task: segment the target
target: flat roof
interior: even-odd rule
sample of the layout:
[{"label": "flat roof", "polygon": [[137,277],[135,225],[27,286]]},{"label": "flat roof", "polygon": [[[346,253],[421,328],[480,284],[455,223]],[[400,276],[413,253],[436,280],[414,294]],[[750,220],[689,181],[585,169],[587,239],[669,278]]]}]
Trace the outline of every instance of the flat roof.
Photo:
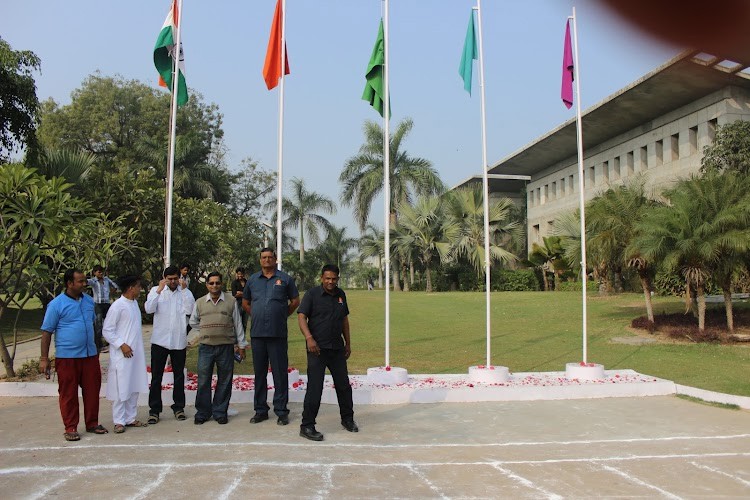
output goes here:
[{"label": "flat roof", "polygon": [[[738,86],[750,89],[750,71],[745,71],[750,65],[750,51],[739,61],[730,61],[695,50],[690,50],[682,53],[631,84],[582,112],[584,152],[589,148],[644,124],[669,112],[728,86]],[[493,174],[524,175],[530,176],[577,154],[575,116],[561,125],[492,165],[488,171]],[[457,187],[472,181],[471,177]]]}]

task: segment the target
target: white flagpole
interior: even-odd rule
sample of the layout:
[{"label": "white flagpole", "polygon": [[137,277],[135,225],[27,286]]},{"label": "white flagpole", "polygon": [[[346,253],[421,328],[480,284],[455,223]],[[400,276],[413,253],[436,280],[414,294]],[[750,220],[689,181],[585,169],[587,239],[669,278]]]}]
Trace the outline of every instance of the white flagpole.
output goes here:
[{"label": "white flagpole", "polygon": [[573,7],[573,15],[567,18],[573,21],[574,70],[574,78],[576,86],[576,119],[577,147],[579,178],[579,197],[580,219],[581,243],[582,289],[582,361],[587,364],[587,281],[585,213],[584,172],[581,109],[580,76],[578,50],[577,24],[576,19],[575,7]]},{"label": "white flagpole", "polygon": [[479,54],[479,62],[480,76],[479,80],[481,101],[481,124],[482,146],[483,198],[484,222],[484,256],[486,317],[486,366],[491,366],[491,296],[490,253],[489,210],[489,197],[487,152],[486,139],[486,117],[483,48],[481,13],[481,0],[477,0],[477,6],[475,9],[477,13],[477,19]]},{"label": "white flagpole", "polygon": [[179,0],[175,42],[172,59],[173,68],[172,73],[172,85],[170,127],[170,138],[167,179],[167,191],[165,223],[165,240],[164,263],[165,267],[170,266],[171,256],[172,209],[173,193],[173,186],[176,133],[177,100],[179,73],[179,64],[181,53],[182,0]]},{"label": "white flagpole", "polygon": [[277,234],[276,243],[277,263],[278,269],[282,269],[282,239],[283,235],[282,226],[282,204],[283,182],[283,132],[285,71],[286,67],[285,62],[286,56],[285,49],[285,38],[286,12],[285,6],[286,0],[281,0],[281,52],[281,73],[279,99],[279,117],[278,140],[278,164],[277,187]]},{"label": "white flagpole", "polygon": [[390,284],[391,280],[390,269],[390,158],[389,129],[389,117],[390,113],[389,98],[389,17],[388,0],[384,0],[384,125],[384,156],[383,160],[384,178],[384,239],[386,284],[385,291],[385,367],[390,366]]}]

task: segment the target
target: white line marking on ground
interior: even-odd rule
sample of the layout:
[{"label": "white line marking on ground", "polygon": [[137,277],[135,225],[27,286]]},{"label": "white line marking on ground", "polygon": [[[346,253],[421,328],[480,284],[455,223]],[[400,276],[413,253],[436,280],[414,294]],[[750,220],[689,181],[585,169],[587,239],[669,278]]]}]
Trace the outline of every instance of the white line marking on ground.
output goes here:
[{"label": "white line marking on ground", "polygon": [[232,495],[234,491],[245,478],[245,474],[246,474],[250,467],[246,466],[240,470],[235,478],[231,484],[227,487],[228,488],[216,497],[221,500],[229,499]]},{"label": "white line marking on ground", "polygon": [[[697,440],[730,440],[746,438],[750,438],[750,434],[741,434],[737,435],[703,436],[676,436],[645,438],[638,438],[591,440],[576,440],[557,441],[486,443],[442,443],[424,444],[420,443],[404,444],[345,443],[317,443],[313,445],[306,443],[259,441],[233,442],[232,446],[294,447],[341,448],[407,449],[412,448],[478,448],[497,447],[574,445],[611,444],[622,444],[648,442],[692,441]],[[188,442],[179,443],[100,444],[96,445],[82,444],[71,446],[36,446],[4,448],[0,448],[0,453],[8,453],[34,451],[46,451],[84,449],[135,448],[196,447],[225,447],[227,442]]]},{"label": "white line marking on ground", "polygon": [[676,500],[680,500],[683,498],[647,482],[646,482],[636,477],[632,476],[621,470],[611,466],[594,462],[598,466],[605,470],[613,473],[633,483],[658,492],[670,499]]},{"label": "white line marking on ground", "polygon": [[737,481],[746,486],[750,486],[750,482],[740,477],[733,475],[721,470],[701,464],[694,462],[689,462],[694,466],[698,468],[714,473],[722,475]]},{"label": "white line marking on ground", "polygon": [[491,466],[507,477],[523,485],[544,495],[551,500],[561,500],[563,497],[557,494],[550,492],[526,478],[519,475],[499,465],[499,463],[492,463]]},{"label": "white line marking on ground", "polygon": [[[247,461],[240,462],[214,462],[172,463],[155,463],[141,462],[137,464],[129,463],[105,464],[86,464],[85,469],[90,470],[107,470],[127,467],[132,468],[136,465],[142,467],[165,467],[180,468],[203,467],[215,467],[220,468],[250,466],[267,467],[271,468],[278,467],[308,468],[313,467],[325,468],[336,467],[406,467],[415,465],[415,461],[405,462],[377,463],[366,462],[314,463],[309,462]],[[689,459],[732,457],[750,457],[750,452],[728,452],[724,453],[690,454],[636,455],[605,457],[572,458],[537,460],[522,460],[458,462],[427,462],[417,463],[420,467],[441,466],[483,466],[528,464],[535,465],[570,463],[613,462],[644,460]],[[37,473],[75,471],[79,470],[82,466],[39,466],[0,468],[0,475],[23,473]]]},{"label": "white line marking on ground", "polygon": [[48,493],[61,486],[73,477],[79,475],[84,472],[85,469],[81,468],[80,470],[74,471],[72,472],[72,476],[70,475],[63,478],[51,484],[47,485],[41,490],[33,494],[35,495],[29,498],[35,499],[40,498],[44,498]]},{"label": "white line marking on ground", "polygon": [[324,469],[323,473],[322,482],[323,482],[322,486],[318,492],[316,498],[325,499],[330,496],[330,492],[333,486],[332,473],[333,475],[333,467],[329,467]]},{"label": "white line marking on ground", "polygon": [[155,480],[149,483],[144,485],[141,489],[133,498],[138,499],[144,498],[158,490],[159,487],[164,480],[167,475],[172,471],[172,467],[168,465],[162,468],[159,474]]},{"label": "white line marking on ground", "polygon": [[437,486],[417,467],[413,465],[407,465],[406,468],[413,474],[419,478],[423,482],[437,495],[441,498],[446,499],[450,498],[445,495],[438,486]]}]

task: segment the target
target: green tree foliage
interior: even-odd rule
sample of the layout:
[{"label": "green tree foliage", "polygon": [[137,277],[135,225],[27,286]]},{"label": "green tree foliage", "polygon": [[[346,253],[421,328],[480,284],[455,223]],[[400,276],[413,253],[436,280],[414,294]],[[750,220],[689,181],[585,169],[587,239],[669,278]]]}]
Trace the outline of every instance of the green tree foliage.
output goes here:
[{"label": "green tree foliage", "polygon": [[383,265],[382,260],[385,255],[384,246],[385,242],[384,237],[384,232],[372,224],[368,224],[359,241],[360,259],[375,258],[377,262],[378,274],[378,279],[377,284],[378,288],[383,288]]},{"label": "green tree foliage", "polygon": [[560,291],[560,279],[563,273],[569,268],[569,264],[565,258],[565,251],[562,245],[562,238],[558,236],[542,237],[542,245],[535,243],[532,244],[532,248],[528,259],[534,266],[540,269],[542,273],[545,291],[549,291],[550,288],[547,274],[551,272],[554,276],[554,291]]},{"label": "green tree foliage", "polygon": [[[72,186],[59,177],[48,179],[19,164],[10,164],[0,169],[0,246],[3,250],[0,254],[0,320],[9,305],[16,305],[20,311],[31,296],[41,296],[44,302],[54,294],[64,270],[71,267],[90,269],[95,263],[109,261],[127,253],[134,235],[133,229],[122,229],[123,219],[94,212],[88,203],[71,195],[67,189]],[[4,333],[0,335],[0,354],[8,376],[14,376],[13,362]]]},{"label": "green tree foliage", "polygon": [[39,105],[36,93],[36,88],[33,72],[40,70],[41,60],[31,51],[14,51],[7,42],[0,38],[0,163],[7,161],[10,155],[25,145],[30,149],[30,157],[34,157],[36,118]]},{"label": "green tree foliage", "polygon": [[276,178],[277,174],[260,168],[258,162],[249,157],[241,160],[241,169],[239,173],[233,180],[229,205],[232,211],[239,215],[245,215],[259,218],[263,216],[263,207],[267,199],[271,196],[276,185]]},{"label": "green tree foliage", "polygon": [[702,173],[727,171],[745,175],[750,174],[750,122],[740,120],[718,127],[714,140],[711,145],[704,147],[701,169]]},{"label": "green tree foliage", "polygon": [[357,247],[359,241],[346,235],[346,227],[331,225],[328,230],[327,235],[318,248],[319,252],[326,263],[335,264],[340,268],[342,275],[345,274],[345,270],[348,266],[350,257],[349,252]]}]

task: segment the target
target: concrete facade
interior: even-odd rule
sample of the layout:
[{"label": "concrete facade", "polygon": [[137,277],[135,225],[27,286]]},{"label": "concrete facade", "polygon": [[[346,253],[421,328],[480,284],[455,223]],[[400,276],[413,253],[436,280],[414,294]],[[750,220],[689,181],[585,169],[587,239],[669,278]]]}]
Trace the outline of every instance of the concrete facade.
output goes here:
[{"label": "concrete facade", "polygon": [[[637,175],[645,176],[647,189],[656,194],[673,185],[676,181],[699,172],[703,149],[713,141],[717,127],[739,120],[750,120],[750,50],[739,63],[691,49],[683,53],[631,84],[582,112],[584,189],[585,200],[589,200],[611,187],[623,184]],[[518,202],[519,178],[525,176],[528,245],[541,242],[542,237],[549,236],[554,219],[561,214],[575,210],[579,204],[579,172],[577,156],[576,120],[573,118],[488,168],[488,173],[498,177],[490,182],[490,197],[506,196]],[[458,186],[478,181],[482,176],[473,176]],[[503,180],[513,176],[516,180]]]}]

